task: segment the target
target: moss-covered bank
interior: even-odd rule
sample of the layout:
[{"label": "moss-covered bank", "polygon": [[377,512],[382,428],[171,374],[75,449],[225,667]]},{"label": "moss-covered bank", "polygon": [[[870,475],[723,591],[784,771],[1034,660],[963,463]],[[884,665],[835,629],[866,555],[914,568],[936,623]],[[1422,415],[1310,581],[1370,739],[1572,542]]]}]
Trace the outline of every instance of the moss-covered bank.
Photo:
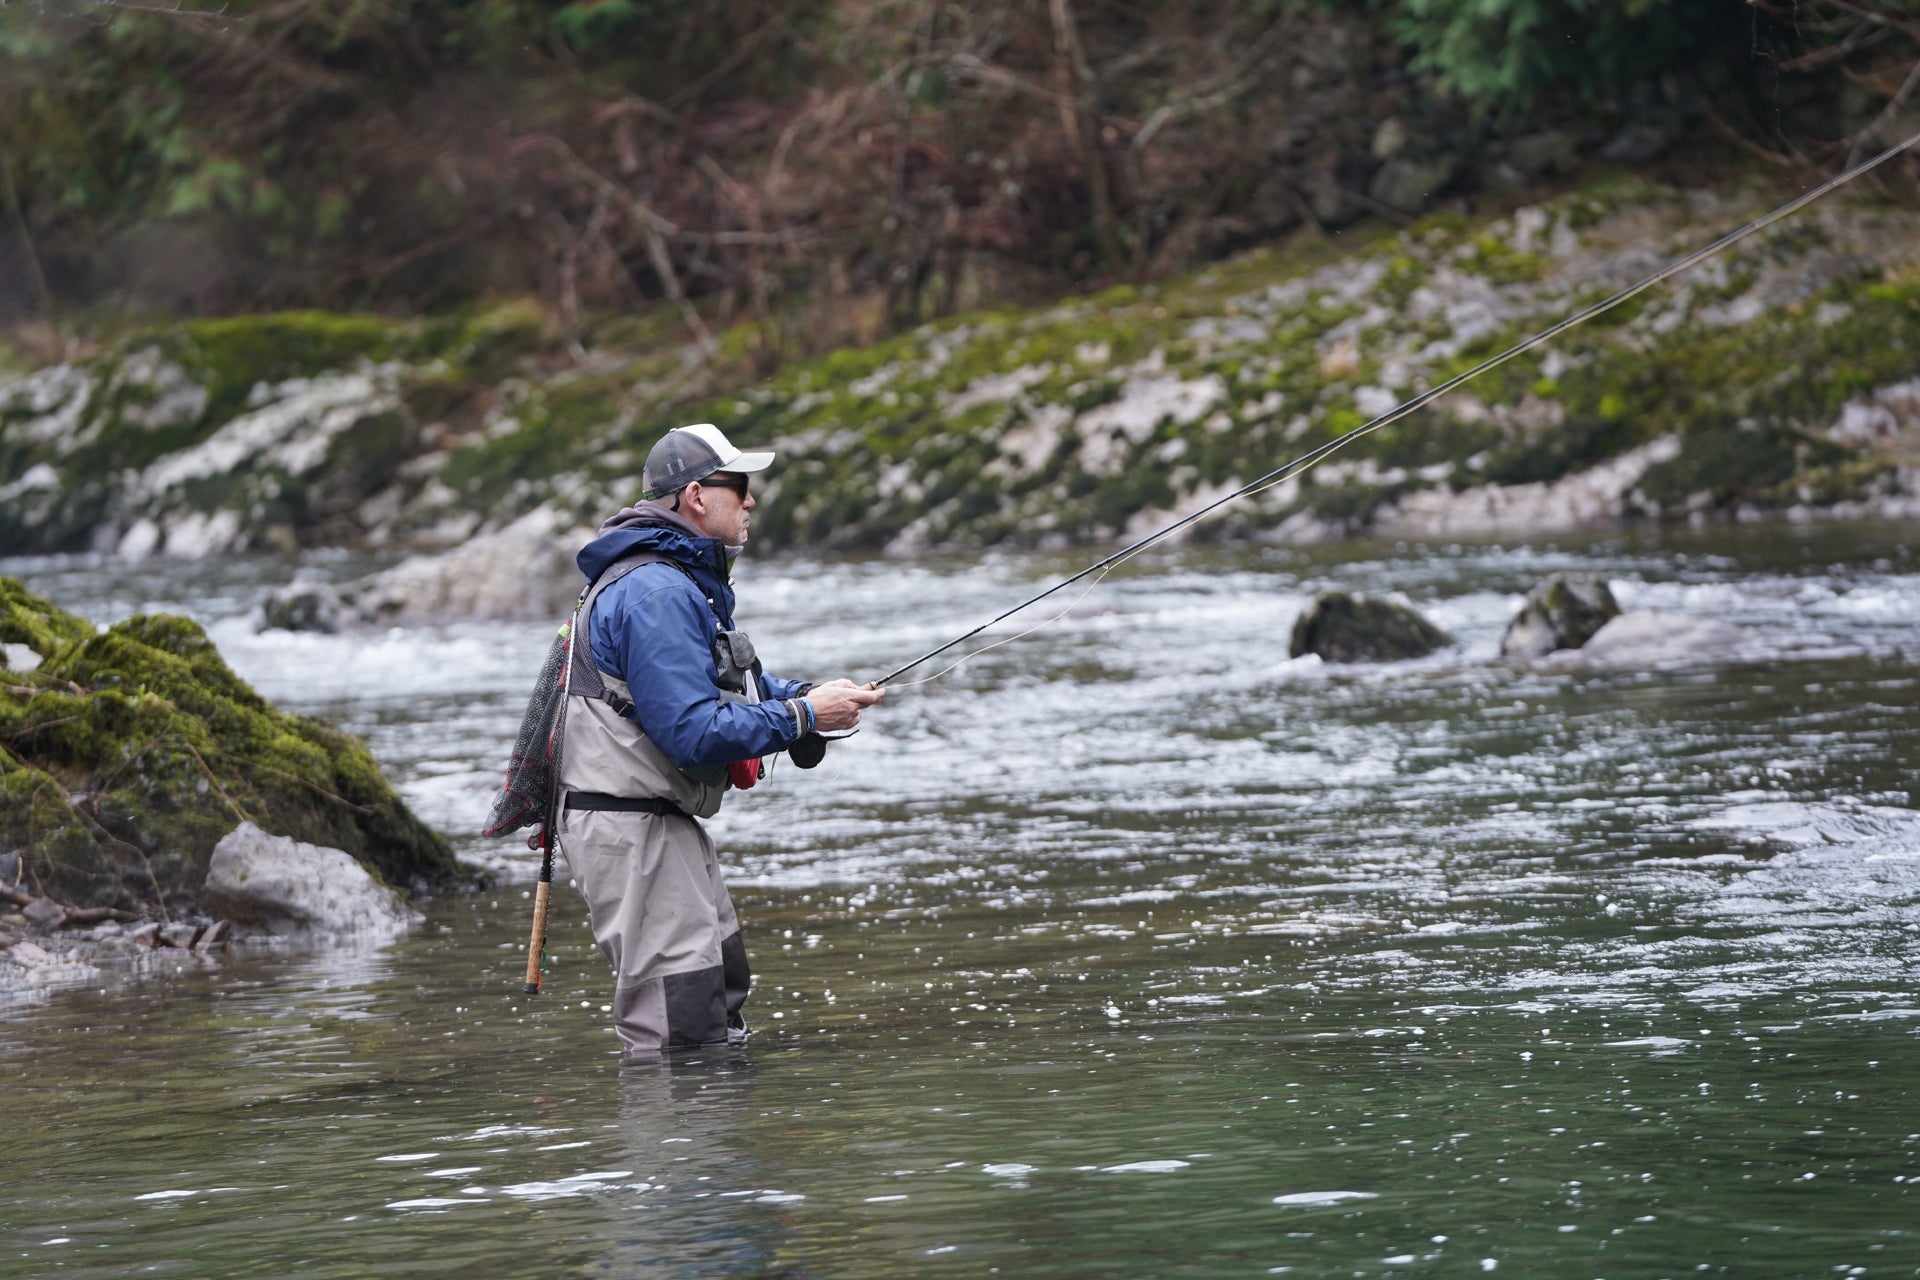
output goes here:
[{"label": "moss-covered bank", "polygon": [[76,905],[178,913],[195,909],[214,843],[245,819],[277,834],[346,850],[395,885],[417,890],[454,886],[464,875],[446,840],[419,822],[388,784],[364,745],[322,722],[277,711],[230,671],[197,623],[167,615],[137,616],[102,631],[27,591],[18,580],[0,577],[0,642],[30,647],[42,660],[30,672],[0,668],[0,855],[16,854],[12,877],[36,894]]},{"label": "moss-covered bank", "polygon": [[[561,528],[589,522],[631,499],[641,457],[664,429],[689,420],[721,422],[738,443],[778,447],[783,461],[758,490],[760,544],[865,549],[1076,541],[1141,530],[1271,469],[1661,266],[1776,202],[1775,188],[1683,192],[1623,177],[1502,215],[1434,215],[1409,228],[1290,240],[1166,285],[1121,288],[1039,309],[977,314],[756,377],[735,333],[702,365],[659,348],[624,357],[605,347],[556,365],[535,316],[411,326],[315,315],[208,323],[137,340],[96,360],[0,384],[1,551],[86,546],[184,554],[310,543],[452,542],[545,506]],[[1447,527],[1463,518],[1518,531],[1569,523],[1920,500],[1920,212],[1860,196],[1835,197],[1353,447],[1304,477],[1237,505],[1213,530],[1285,539]],[[1584,496],[1554,486],[1594,474]]]}]

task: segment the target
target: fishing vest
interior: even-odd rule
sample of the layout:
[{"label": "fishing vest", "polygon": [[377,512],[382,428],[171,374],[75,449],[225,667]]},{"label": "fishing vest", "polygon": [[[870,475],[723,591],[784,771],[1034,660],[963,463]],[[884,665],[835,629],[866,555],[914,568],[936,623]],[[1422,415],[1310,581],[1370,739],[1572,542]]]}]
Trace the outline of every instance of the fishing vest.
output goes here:
[{"label": "fishing vest", "polygon": [[[584,593],[576,615],[560,782],[563,791],[594,792],[620,797],[665,799],[693,817],[710,817],[718,811],[727,786],[726,767],[681,769],[660,749],[629,714],[633,706],[629,683],[598,667],[591,653],[590,624],[592,610],[602,592],[633,570],[652,563],[668,563],[698,585],[683,566],[658,552],[641,552],[614,562]],[[753,703],[762,700],[759,661],[746,634],[721,628],[712,643],[716,678],[724,701]]]}]

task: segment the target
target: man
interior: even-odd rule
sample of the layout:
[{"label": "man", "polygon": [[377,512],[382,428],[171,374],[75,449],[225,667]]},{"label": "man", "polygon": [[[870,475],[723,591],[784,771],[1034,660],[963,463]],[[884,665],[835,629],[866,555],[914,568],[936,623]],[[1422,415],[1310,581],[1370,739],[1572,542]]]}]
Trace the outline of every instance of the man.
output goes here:
[{"label": "man", "polygon": [[610,518],[577,558],[590,586],[575,642],[562,758],[559,845],[586,900],[595,937],[615,971],[614,1024],[629,1055],[744,1040],[749,968],[737,921],[710,838],[698,820],[717,813],[727,787],[752,787],[761,774],[760,757],[784,750],[805,733],[855,728],[862,709],[884,696],[843,679],[815,686],[765,675],[734,622],[730,564],[745,543],[755,503],[748,478],[772,464],[772,452],[740,453],[713,424],[674,428],[649,452],[641,501]]}]

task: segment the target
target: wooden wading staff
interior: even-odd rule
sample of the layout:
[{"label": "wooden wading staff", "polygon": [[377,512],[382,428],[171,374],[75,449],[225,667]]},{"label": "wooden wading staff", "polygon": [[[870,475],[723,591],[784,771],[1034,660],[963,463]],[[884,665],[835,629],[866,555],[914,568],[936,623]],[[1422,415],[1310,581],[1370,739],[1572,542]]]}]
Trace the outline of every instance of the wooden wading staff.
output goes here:
[{"label": "wooden wading staff", "polygon": [[541,835],[542,865],[535,892],[534,909],[523,990],[526,995],[540,994],[544,956],[547,913],[553,874],[553,851],[551,813]]},{"label": "wooden wading staff", "polygon": [[583,591],[572,617],[563,629],[565,650],[560,703],[544,745],[548,784],[540,831],[541,867],[536,888],[523,991],[527,995],[538,995],[541,990],[544,965],[547,916],[554,869],[554,840],[555,824],[564,803],[560,776],[564,737],[565,716],[574,663],[572,644],[579,632],[580,612],[587,594]]}]

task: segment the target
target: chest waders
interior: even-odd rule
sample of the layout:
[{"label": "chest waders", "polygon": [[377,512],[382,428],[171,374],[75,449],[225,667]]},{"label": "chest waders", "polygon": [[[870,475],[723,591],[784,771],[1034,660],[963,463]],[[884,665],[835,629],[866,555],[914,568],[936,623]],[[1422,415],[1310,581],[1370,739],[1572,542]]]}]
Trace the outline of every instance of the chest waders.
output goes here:
[{"label": "chest waders", "polygon": [[[538,827],[528,843],[542,853],[522,991],[529,996],[540,993],[545,965],[546,925],[554,866],[555,829],[567,799],[561,788],[567,703],[573,692],[602,700],[624,715],[632,707],[628,685],[601,673],[591,662],[590,644],[583,650],[574,643],[600,592],[635,569],[650,563],[666,563],[685,573],[670,557],[643,551],[611,564],[581,595],[568,622],[562,625],[544,660],[508,762],[505,781],[492,806],[483,834],[492,838],[531,826]],[[716,672],[724,694],[738,700],[759,701],[758,662],[744,633],[721,631],[715,642]],[[660,813],[683,813],[669,801],[580,793],[573,807],[586,807],[598,799],[614,809]]]}]

